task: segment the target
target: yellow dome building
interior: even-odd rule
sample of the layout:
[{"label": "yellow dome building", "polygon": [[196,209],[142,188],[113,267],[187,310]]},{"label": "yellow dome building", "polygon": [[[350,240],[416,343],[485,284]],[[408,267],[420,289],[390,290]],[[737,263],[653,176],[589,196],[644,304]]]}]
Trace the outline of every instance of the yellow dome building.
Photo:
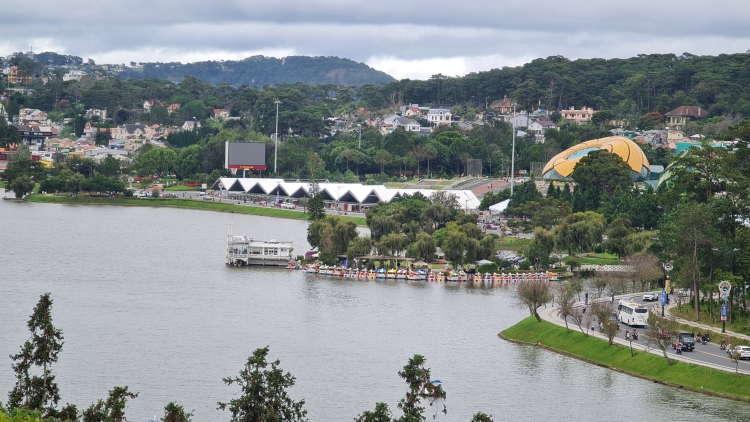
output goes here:
[{"label": "yellow dome building", "polygon": [[549,180],[571,180],[571,176],[575,167],[579,160],[590,152],[603,149],[619,156],[624,162],[628,164],[632,171],[632,175],[634,179],[646,179],[650,171],[650,166],[647,157],[639,146],[632,141],[624,137],[618,136],[612,136],[580,143],[558,154],[549,161],[545,166],[542,172],[542,178]]}]

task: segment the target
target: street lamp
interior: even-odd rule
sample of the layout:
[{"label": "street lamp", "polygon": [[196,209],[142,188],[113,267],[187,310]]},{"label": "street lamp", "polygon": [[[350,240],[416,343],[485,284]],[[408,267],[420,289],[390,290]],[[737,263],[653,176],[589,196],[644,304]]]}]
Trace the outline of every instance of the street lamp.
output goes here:
[{"label": "street lamp", "polygon": [[358,148],[361,149],[361,131],[362,127],[361,124],[357,124],[357,125],[359,132],[359,141]]},{"label": "street lamp", "polygon": [[282,102],[277,100],[273,103],[276,104],[276,120],[275,141],[274,163],[274,173],[277,173],[277,163],[278,141],[278,123],[279,105]]},{"label": "street lamp", "polygon": [[512,128],[513,126],[512,141],[512,152],[511,175],[510,194],[511,199],[514,191],[514,173],[515,151],[515,139],[516,135],[515,130],[515,120],[514,120],[516,109],[516,104],[514,101],[513,106],[513,114],[511,118]]}]

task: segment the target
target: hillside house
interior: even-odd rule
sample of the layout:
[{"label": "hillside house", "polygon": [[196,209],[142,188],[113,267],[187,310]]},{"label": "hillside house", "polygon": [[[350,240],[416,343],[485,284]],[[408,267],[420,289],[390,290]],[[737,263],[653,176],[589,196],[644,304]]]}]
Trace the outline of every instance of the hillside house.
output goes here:
[{"label": "hillside house", "polygon": [[180,109],[180,104],[172,104],[167,107],[167,111],[170,115],[174,112]]},{"label": "hillside house", "polygon": [[200,121],[188,120],[187,122],[186,120],[182,126],[182,130],[190,131],[201,127]]},{"label": "hillside house", "polygon": [[686,124],[690,121],[700,120],[708,117],[708,112],[702,109],[698,106],[681,106],[665,114],[666,118],[666,125],[672,129],[680,131],[684,128]]},{"label": "hillside house", "polygon": [[581,109],[576,109],[573,107],[568,108],[570,109],[560,111],[560,115],[568,121],[575,122],[580,124],[589,123],[595,111],[590,107],[585,107],[585,106]]},{"label": "hillside house", "polygon": [[428,112],[427,117],[428,122],[432,125],[450,125],[452,120],[452,115],[449,109],[440,108],[434,109],[430,108]]},{"label": "hillside house", "polygon": [[504,97],[503,100],[494,102],[488,107],[497,111],[501,114],[509,114],[513,112],[513,102],[506,97]]}]

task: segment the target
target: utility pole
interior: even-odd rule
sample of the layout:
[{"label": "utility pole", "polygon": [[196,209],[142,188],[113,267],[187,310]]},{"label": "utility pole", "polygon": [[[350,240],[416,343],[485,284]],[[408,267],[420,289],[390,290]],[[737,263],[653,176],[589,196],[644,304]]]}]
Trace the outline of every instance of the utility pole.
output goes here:
[{"label": "utility pole", "polygon": [[511,174],[510,195],[512,199],[514,189],[514,173],[515,151],[515,136],[516,138],[515,123],[516,103],[513,103],[513,114],[511,118],[512,128],[513,133],[512,134],[512,146],[511,169]]},{"label": "utility pole", "polygon": [[274,173],[277,173],[277,163],[278,141],[278,123],[279,105],[282,102],[277,100],[277,101],[273,102],[276,104],[276,120],[275,141],[274,163]]}]

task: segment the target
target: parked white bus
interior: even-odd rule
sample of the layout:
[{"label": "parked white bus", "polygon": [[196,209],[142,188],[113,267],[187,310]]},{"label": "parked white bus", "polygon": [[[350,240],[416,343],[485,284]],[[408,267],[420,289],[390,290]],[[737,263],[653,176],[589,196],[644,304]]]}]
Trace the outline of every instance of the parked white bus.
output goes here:
[{"label": "parked white bus", "polygon": [[629,326],[643,326],[647,325],[648,315],[648,309],[644,306],[631,302],[626,303],[620,303],[618,307],[618,318],[620,322],[628,325]]}]

